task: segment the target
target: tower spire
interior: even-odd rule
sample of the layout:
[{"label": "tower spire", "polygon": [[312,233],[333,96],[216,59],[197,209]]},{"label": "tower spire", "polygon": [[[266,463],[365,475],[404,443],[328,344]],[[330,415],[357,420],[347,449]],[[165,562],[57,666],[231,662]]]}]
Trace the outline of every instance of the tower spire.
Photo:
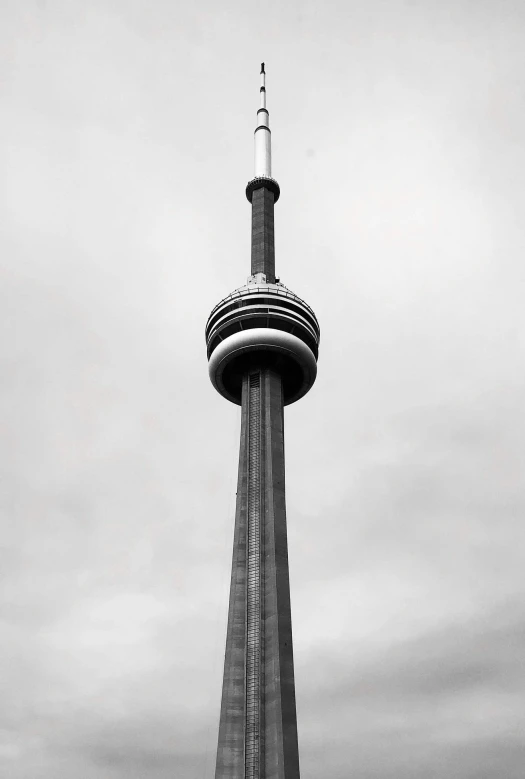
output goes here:
[{"label": "tower spire", "polygon": [[261,65],[260,107],[257,113],[257,125],[255,131],[255,177],[264,177],[271,178],[271,133],[269,125],[269,113],[266,106],[266,76],[264,62]]}]

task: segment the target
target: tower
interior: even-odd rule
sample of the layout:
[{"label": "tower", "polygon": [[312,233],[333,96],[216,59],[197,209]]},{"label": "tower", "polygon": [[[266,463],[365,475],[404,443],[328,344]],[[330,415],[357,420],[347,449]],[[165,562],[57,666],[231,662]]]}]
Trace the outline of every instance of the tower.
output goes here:
[{"label": "tower", "polygon": [[274,206],[280,195],[279,185],[271,176],[271,135],[266,101],[264,62],[261,67],[261,100],[255,132],[255,176],[245,188],[252,209],[251,273],[246,284],[230,294],[214,307],[205,326],[210,378],[217,391],[226,399],[241,406],[241,432],[233,556],[216,769],[215,779],[299,779],[299,770],[286,525],[284,464],[284,406],[301,399],[315,382],[320,332],[316,317],[312,309],[275,277]]}]

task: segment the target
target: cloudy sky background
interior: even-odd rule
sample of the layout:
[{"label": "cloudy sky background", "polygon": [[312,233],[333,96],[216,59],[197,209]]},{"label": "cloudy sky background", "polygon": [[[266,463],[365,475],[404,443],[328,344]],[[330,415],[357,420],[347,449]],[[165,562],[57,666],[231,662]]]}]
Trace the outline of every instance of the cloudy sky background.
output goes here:
[{"label": "cloudy sky background", "polygon": [[211,306],[244,281],[249,269],[250,213],[243,187],[252,174],[252,146],[261,59],[267,63],[275,174],[283,193],[276,210],[277,266],[283,282],[312,304],[323,328],[318,379],[310,395],[286,411],[287,485],[298,712],[303,779],[521,779],[525,762],[524,393],[525,4],[508,0],[182,3],[177,0],[3,0],[0,6],[1,71],[0,182],[2,474],[0,775],[13,779],[213,779],[234,514],[239,412],[214,392],[208,379],[203,330]]}]

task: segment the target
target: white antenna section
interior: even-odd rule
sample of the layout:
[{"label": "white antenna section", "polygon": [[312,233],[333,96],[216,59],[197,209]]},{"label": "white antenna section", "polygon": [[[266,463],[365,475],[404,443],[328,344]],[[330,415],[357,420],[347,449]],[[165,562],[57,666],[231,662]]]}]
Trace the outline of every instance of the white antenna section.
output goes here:
[{"label": "white antenna section", "polygon": [[269,114],[266,105],[266,101],[265,72],[264,63],[261,63],[261,85],[260,90],[261,102],[261,106],[257,114],[257,126],[255,132],[255,177],[262,177],[271,178],[271,134],[269,126]]}]

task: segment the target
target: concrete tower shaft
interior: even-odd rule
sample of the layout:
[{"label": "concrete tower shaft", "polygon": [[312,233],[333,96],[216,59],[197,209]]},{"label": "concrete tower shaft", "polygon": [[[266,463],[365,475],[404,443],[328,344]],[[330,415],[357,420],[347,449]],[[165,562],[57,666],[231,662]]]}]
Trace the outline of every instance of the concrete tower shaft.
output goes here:
[{"label": "concrete tower shaft", "polygon": [[299,771],[287,546],[284,470],[284,435],[282,390],[280,376],[271,370],[263,369],[246,374],[243,379],[239,467],[231,583],[216,771],[215,779],[299,779]]},{"label": "concrete tower shaft", "polygon": [[253,276],[262,275],[270,283],[275,283],[275,246],[274,223],[274,194],[267,187],[261,187],[252,193],[252,239],[251,262],[251,272]]}]

